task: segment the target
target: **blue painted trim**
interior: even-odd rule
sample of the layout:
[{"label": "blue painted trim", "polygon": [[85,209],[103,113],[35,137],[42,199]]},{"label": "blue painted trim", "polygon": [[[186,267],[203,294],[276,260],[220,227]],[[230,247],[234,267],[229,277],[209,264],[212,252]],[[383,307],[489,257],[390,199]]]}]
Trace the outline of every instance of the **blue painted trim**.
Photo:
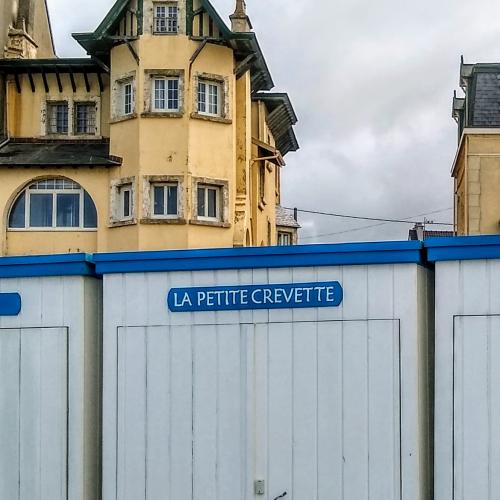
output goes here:
[{"label": "blue painted trim", "polygon": [[269,247],[229,249],[189,250],[158,251],[152,252],[133,252],[94,254],[97,274],[186,271],[297,267],[410,263],[423,264],[422,242],[412,241],[397,242],[352,243],[327,245],[309,245],[285,247]]},{"label": "blue painted trim", "polygon": [[95,276],[95,267],[90,255],[83,253],[77,253],[73,254],[62,254],[42,256],[0,257],[0,278],[42,277],[55,276]]},{"label": "blue painted trim", "polygon": [[426,249],[427,260],[430,262],[464,260],[493,259],[500,259],[500,236],[496,235],[489,235],[485,236],[474,236],[441,238],[432,238],[425,241],[424,245]]},{"label": "blue painted trim", "polygon": [[21,311],[21,297],[19,293],[0,293],[0,316],[17,316]]}]

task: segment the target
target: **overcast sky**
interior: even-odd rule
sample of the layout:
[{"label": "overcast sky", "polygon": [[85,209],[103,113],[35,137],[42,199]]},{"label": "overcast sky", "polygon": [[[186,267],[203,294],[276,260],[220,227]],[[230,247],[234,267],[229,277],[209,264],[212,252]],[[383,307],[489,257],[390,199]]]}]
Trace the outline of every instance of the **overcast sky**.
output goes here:
[{"label": "overcast sky", "polygon": [[[401,219],[420,214],[436,221],[452,222],[452,211],[433,212],[451,208],[453,204],[450,171],[457,145],[457,127],[451,116],[452,91],[458,87],[459,59],[463,53],[467,62],[500,62],[500,3],[496,0],[475,0],[473,10],[469,3],[456,0],[421,0],[417,2],[402,0],[318,0],[303,2],[284,0],[247,0],[248,10],[278,90],[289,92],[299,119],[296,131],[302,149],[287,155],[282,184],[282,205],[312,210],[364,216]],[[389,239],[407,239],[409,224],[390,224],[367,228],[374,223],[300,214],[302,243]],[[115,0],[86,0],[84,10],[78,0],[48,0],[59,57],[84,55],[70,37],[72,31],[93,31]],[[211,0],[225,20],[234,9],[234,0]]]}]

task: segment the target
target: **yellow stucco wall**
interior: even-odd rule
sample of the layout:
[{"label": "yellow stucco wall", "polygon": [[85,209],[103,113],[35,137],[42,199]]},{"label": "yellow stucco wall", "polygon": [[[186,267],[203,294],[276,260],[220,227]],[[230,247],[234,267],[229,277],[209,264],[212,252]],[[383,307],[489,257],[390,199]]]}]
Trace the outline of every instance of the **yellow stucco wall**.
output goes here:
[{"label": "yellow stucco wall", "polygon": [[462,141],[453,173],[455,180],[455,215],[458,235],[491,234],[500,233],[500,198],[498,194],[500,190],[500,134],[466,134]]}]

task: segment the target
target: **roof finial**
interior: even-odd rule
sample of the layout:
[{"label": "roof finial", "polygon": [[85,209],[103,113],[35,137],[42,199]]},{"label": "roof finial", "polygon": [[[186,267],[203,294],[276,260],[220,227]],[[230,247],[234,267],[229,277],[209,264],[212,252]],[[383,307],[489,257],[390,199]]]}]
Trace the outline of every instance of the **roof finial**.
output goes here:
[{"label": "roof finial", "polygon": [[233,32],[248,32],[252,29],[252,25],[248,16],[246,12],[246,4],[245,0],[236,0],[236,4],[235,11],[230,17]]}]

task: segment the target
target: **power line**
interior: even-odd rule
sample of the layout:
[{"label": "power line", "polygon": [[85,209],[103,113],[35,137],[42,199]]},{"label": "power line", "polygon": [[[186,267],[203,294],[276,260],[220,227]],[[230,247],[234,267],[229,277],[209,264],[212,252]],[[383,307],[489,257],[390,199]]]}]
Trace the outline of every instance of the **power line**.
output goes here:
[{"label": "power line", "polygon": [[[300,240],[312,239],[329,236],[334,236],[354,232],[366,229],[370,229],[375,227],[379,227],[387,224],[390,222],[384,222],[377,224],[373,224],[356,228],[330,233],[314,235],[306,236],[301,236]],[[407,218],[408,219],[416,218],[417,217],[435,214],[453,210],[453,208],[447,208],[419,214],[417,214]],[[416,221],[406,221],[413,224]],[[446,225],[452,225],[451,223]]]},{"label": "power line", "polygon": [[[351,219],[362,220],[376,221],[388,223],[406,223],[413,224],[419,221],[410,221],[407,219],[392,219],[372,217],[368,217],[349,215],[345,214],[329,213],[325,212],[302,209],[296,209],[288,207],[283,207],[284,209],[289,210],[296,210],[301,213],[328,216]],[[437,225],[454,226],[450,223],[438,222],[426,222],[426,224],[431,225]]]}]

